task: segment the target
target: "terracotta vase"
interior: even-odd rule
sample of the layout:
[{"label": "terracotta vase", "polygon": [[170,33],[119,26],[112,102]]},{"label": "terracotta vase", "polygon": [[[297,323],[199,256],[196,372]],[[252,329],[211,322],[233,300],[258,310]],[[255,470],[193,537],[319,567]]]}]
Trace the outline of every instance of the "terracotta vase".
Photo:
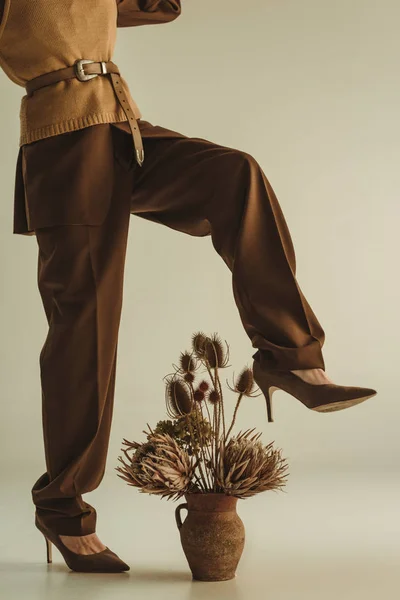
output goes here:
[{"label": "terracotta vase", "polygon": [[[175,513],[177,525],[180,532],[182,546],[194,579],[204,581],[219,581],[233,579],[236,574],[236,569],[243,551],[245,540],[245,531],[243,523],[236,511],[237,498],[218,493],[196,494],[185,494],[186,503],[179,505],[176,509]],[[184,522],[182,524],[181,515],[182,508],[189,511]]]}]

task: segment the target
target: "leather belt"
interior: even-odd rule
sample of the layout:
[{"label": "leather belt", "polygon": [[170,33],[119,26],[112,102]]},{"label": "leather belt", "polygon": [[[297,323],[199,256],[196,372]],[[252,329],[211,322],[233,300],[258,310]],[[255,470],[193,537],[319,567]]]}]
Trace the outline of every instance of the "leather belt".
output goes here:
[{"label": "leather belt", "polygon": [[130,127],[135,148],[135,154],[137,163],[142,166],[144,159],[144,152],[142,139],[139,127],[132,107],[122,85],[120,75],[119,69],[116,64],[111,61],[106,62],[81,59],[75,62],[73,66],[68,67],[46,73],[28,81],[25,86],[28,95],[30,95],[36,90],[42,87],[67,79],[76,78],[80,81],[87,81],[99,75],[110,75],[114,91],[123,110],[127,118]]}]

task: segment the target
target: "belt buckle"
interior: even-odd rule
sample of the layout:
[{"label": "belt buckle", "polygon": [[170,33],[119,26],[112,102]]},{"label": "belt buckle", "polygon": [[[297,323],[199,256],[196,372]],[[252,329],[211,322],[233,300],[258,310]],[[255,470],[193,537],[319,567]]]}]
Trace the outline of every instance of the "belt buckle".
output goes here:
[{"label": "belt buckle", "polygon": [[81,81],[87,81],[93,78],[98,76],[98,73],[86,74],[84,71],[83,65],[96,62],[97,61],[85,59],[81,59],[76,61],[74,65],[76,77]]}]

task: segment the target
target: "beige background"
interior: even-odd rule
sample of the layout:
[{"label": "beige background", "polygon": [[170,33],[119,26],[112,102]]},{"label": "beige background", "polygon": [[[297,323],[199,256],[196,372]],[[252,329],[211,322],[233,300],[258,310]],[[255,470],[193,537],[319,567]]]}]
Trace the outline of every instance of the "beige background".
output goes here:
[{"label": "beige background", "polygon": [[[219,597],[242,598],[259,576],[258,596],[264,592],[265,560],[272,566],[268,582],[276,599],[294,597],[286,578],[288,569],[298,598],[363,598],[398,589],[399,511],[400,405],[397,378],[400,287],[398,261],[400,125],[399,112],[400,99],[398,26],[400,9],[395,0],[282,0],[276,1],[184,0],[182,16],[172,24],[120,30],[114,59],[128,81],[145,119],[175,130],[249,152],[259,161],[276,191],[296,247],[298,281],[326,332],[324,351],[327,373],[336,383],[376,387],[378,396],[350,410],[324,415],[312,413],[282,391],[274,393],[275,423],[268,426],[262,397],[245,402],[239,421],[241,427],[258,426],[266,441],[275,440],[289,460],[292,474],[287,496],[264,496],[239,504],[250,538],[238,581],[202,589]],[[138,556],[131,530],[143,533],[140,539],[143,593],[183,598],[204,597],[189,584],[174,525],[171,504],[141,496],[116,477],[114,470],[123,437],[139,439],[146,423],[154,424],[164,416],[163,376],[169,373],[181,350],[188,349],[193,331],[217,332],[231,345],[230,377],[251,361],[253,350],[243,329],[233,300],[230,272],[212,247],[211,238],[194,238],[132,216],[127,259],[123,312],[121,324],[114,419],[106,475],[101,487],[86,498],[99,506],[99,526],[109,544],[121,533],[118,550],[133,567]],[[36,283],[37,248],[35,239],[11,234],[14,177],[18,135],[18,109],[22,90],[1,75],[0,79],[1,267],[1,381],[0,462],[7,493],[2,497],[4,517],[18,488],[19,519],[24,521],[38,578],[44,550],[32,525],[31,486],[44,469],[38,356],[48,330]],[[158,538],[159,563],[166,567],[154,580],[149,562],[157,552],[148,532]],[[8,565],[20,555],[17,545],[7,545]],[[164,517],[157,531],[152,529],[154,512]],[[169,562],[176,553],[177,578]],[[321,579],[316,578],[314,561],[318,559]],[[131,595],[130,585],[120,596]]]}]

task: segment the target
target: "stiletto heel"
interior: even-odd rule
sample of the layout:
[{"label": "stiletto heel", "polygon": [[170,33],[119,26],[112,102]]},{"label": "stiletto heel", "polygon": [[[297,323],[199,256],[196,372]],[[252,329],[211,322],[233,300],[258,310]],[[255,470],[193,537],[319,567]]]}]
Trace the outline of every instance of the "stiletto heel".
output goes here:
[{"label": "stiletto heel", "polygon": [[47,563],[52,563],[52,545],[49,539],[44,535],[45,541],[46,541],[47,559]]},{"label": "stiletto heel", "polygon": [[258,361],[254,359],[253,370],[254,380],[263,393],[266,399],[268,418],[268,422],[273,422],[272,411],[272,395],[274,391],[279,389],[288,393],[297,399],[309,409],[319,412],[331,412],[341,410],[361,403],[377,394],[376,390],[370,388],[366,388],[351,386],[342,386],[331,383],[323,384],[312,384],[305,381],[290,370],[286,371],[282,370],[270,371],[264,371]]},{"label": "stiletto heel", "polygon": [[86,572],[117,572],[126,571],[131,568],[107,547],[103,550],[99,552],[88,554],[80,554],[72,551],[63,543],[59,535],[51,531],[39,518],[35,513],[35,525],[44,536],[46,541],[47,557],[47,562],[52,563],[52,543],[56,546],[62,555],[68,567],[73,571]]},{"label": "stiletto heel", "polygon": [[270,386],[265,397],[266,399],[267,408],[268,422],[270,423],[274,422],[272,408],[272,396],[274,391],[280,389],[274,386]]}]

